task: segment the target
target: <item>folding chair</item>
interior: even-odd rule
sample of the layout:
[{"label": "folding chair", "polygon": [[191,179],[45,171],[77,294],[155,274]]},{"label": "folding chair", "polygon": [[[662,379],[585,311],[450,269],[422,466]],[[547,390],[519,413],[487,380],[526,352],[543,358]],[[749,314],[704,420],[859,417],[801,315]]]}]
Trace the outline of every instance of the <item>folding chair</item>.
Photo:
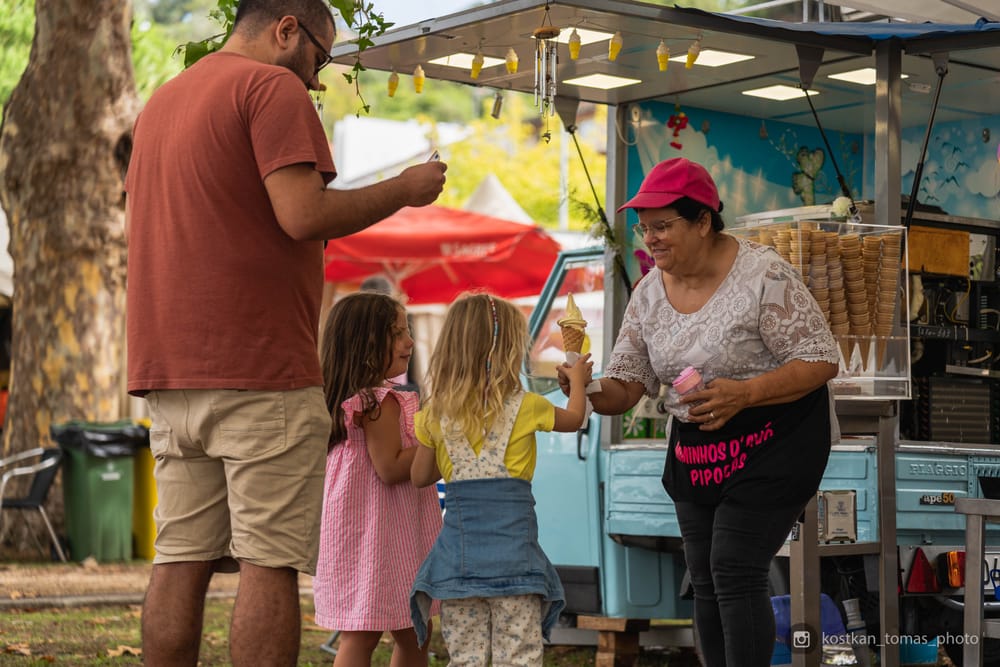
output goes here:
[{"label": "folding chair", "polygon": [[[2,541],[6,527],[3,519],[7,510],[15,509],[21,511],[34,510],[40,513],[51,538],[53,546],[62,562],[67,562],[67,558],[45,510],[44,505],[59,468],[63,453],[59,448],[36,448],[15,454],[5,459],[0,459],[0,537]],[[8,484],[14,477],[33,475],[26,496],[10,497],[6,496]],[[42,554],[47,555],[33,530],[28,530]],[[31,464],[31,459],[38,459]]]}]

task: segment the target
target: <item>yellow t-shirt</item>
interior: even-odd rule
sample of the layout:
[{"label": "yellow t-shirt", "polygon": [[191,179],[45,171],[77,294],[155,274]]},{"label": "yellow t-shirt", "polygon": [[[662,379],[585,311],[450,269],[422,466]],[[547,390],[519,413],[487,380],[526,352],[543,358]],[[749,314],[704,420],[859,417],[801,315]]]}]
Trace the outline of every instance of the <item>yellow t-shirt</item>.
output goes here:
[{"label": "yellow t-shirt", "polygon": [[[536,431],[552,431],[554,424],[555,408],[547,399],[535,393],[525,393],[512,430],[504,461],[511,477],[531,482],[536,464]],[[435,450],[436,462],[445,482],[450,481],[452,474],[452,464],[446,448],[439,424],[428,424],[426,412],[422,410],[415,414],[415,433],[421,444]],[[482,449],[484,436],[480,434],[473,436],[466,434],[477,456]]]}]

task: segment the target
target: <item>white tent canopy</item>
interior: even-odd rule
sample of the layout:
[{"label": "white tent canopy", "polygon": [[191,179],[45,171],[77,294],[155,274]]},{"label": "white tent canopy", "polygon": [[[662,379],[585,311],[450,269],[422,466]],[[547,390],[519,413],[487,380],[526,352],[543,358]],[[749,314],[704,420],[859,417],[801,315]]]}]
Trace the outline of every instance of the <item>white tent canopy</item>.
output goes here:
[{"label": "white tent canopy", "polygon": [[505,188],[495,174],[489,173],[480,183],[464,204],[462,208],[467,211],[479,213],[507,220],[533,225],[534,221]]}]

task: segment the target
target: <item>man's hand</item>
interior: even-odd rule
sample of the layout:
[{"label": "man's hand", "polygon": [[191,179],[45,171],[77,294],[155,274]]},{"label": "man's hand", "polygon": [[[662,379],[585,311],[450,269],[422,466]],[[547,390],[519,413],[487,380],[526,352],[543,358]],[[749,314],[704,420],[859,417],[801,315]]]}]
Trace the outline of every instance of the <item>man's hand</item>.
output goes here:
[{"label": "man's hand", "polygon": [[445,173],[447,169],[447,164],[439,160],[415,165],[408,168],[401,172],[397,178],[400,186],[406,189],[408,193],[409,206],[419,207],[433,203],[441,193],[446,182]]}]

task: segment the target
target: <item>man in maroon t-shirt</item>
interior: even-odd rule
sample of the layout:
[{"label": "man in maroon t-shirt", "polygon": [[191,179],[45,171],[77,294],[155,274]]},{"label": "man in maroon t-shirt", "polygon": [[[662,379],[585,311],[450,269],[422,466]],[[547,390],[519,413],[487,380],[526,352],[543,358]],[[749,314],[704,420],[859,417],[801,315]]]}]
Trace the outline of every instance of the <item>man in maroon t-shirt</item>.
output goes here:
[{"label": "man in maroon t-shirt", "polygon": [[151,441],[158,491],[156,555],[142,618],[144,657],[146,665],[197,665],[204,599],[212,572],[240,565],[241,581],[233,615],[230,644],[233,665],[296,665],[300,639],[297,572],[313,573],[317,557],[325,456],[330,426],[316,346],[323,275],[323,240],[357,232],[405,207],[433,203],[443,188],[446,165],[436,161],[408,168],[396,177],[355,191],[326,188],[336,174],[325,134],[306,89],[319,87],[318,72],[328,62],[335,29],[327,0],[242,0],[227,44],[159,88],[136,121],[133,153],[126,181],[128,246],[128,390],[146,397],[152,418]]}]

